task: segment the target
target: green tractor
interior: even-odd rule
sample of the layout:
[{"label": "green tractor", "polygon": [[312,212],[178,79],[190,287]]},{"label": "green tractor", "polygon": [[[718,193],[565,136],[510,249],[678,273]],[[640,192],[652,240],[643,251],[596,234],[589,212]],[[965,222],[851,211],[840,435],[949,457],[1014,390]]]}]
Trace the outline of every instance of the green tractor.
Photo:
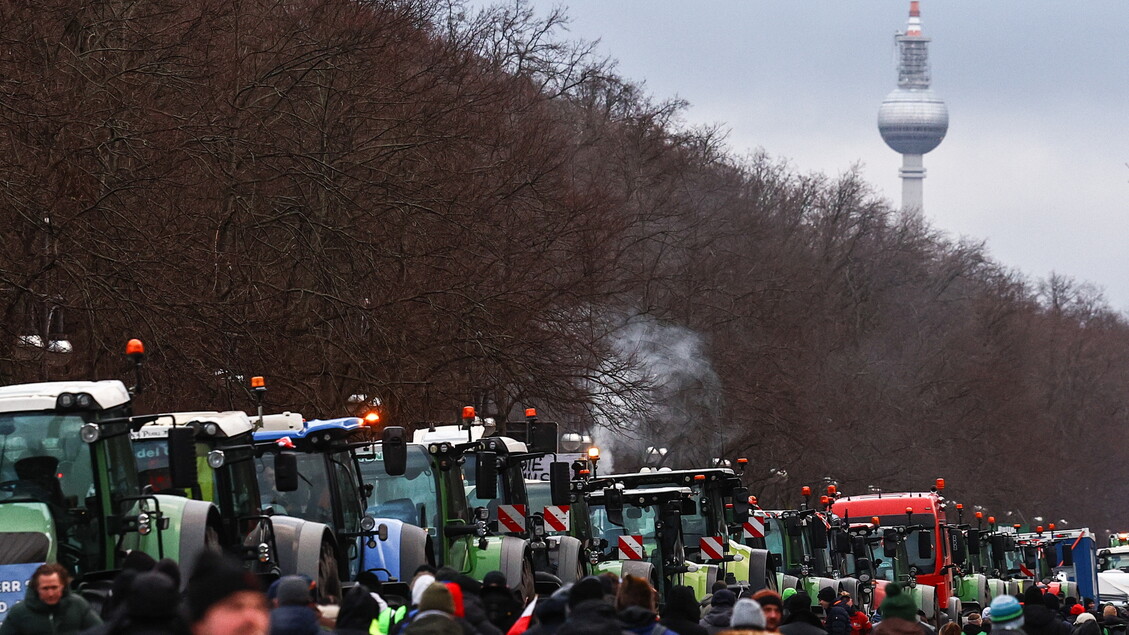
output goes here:
[{"label": "green tractor", "polygon": [[[181,563],[186,581],[197,556],[206,549],[218,548],[222,523],[215,505],[183,497],[141,492],[130,433],[152,418],[131,414],[131,395],[121,381],[111,380],[54,382],[0,387],[0,546],[0,574],[5,580],[26,581],[39,564],[58,561],[74,574],[76,588],[96,604],[102,602],[126,552],[137,548],[156,558],[170,557]],[[184,457],[184,451],[170,438],[163,449],[169,456]],[[193,475],[180,470],[174,476],[172,486],[184,486]]]},{"label": "green tractor", "polygon": [[[282,575],[303,574],[316,581],[321,601],[335,601],[342,597],[335,551],[336,538],[328,525],[285,515],[264,513],[259,484],[260,477],[276,492],[278,488],[277,465],[260,465],[256,460],[252,421],[243,411],[168,413],[143,425],[131,434],[142,485],[158,493],[174,494],[214,503],[220,512],[219,541],[228,552],[245,562],[251,571],[269,581]],[[198,477],[188,488],[174,489],[171,482],[172,462],[167,450],[170,437],[179,434],[187,436],[185,444],[196,464],[190,468]],[[267,474],[257,474],[257,469],[265,470]]]},{"label": "green tractor", "polygon": [[[418,564],[447,565],[480,581],[490,571],[501,570],[511,588],[518,589],[526,600],[534,595],[533,555],[529,540],[516,535],[501,535],[488,529],[489,511],[484,505],[474,506],[466,491],[470,488],[462,466],[469,450],[449,441],[432,441],[426,444],[408,443],[406,429],[388,426],[380,440],[356,446],[355,452],[366,489],[371,488],[367,514],[379,528],[380,539],[366,543],[363,566],[383,580],[408,580]],[[494,452],[475,451],[475,481],[485,490],[499,481],[498,464]]]},{"label": "green tractor", "polygon": [[700,600],[711,592],[713,581],[722,580],[733,586],[756,591],[767,588],[777,590],[778,581],[773,561],[767,549],[746,544],[743,537],[750,518],[749,494],[736,473],[730,468],[715,467],[698,469],[649,471],[629,474],[615,474],[605,477],[630,489],[651,489],[665,487],[685,487],[690,489],[694,508],[681,514],[682,532],[687,559],[697,564],[701,573],[687,576]]},{"label": "green tractor", "polygon": [[647,489],[626,489],[623,484],[612,481],[599,481],[609,486],[602,489],[592,488],[596,483],[589,484],[585,496],[593,537],[597,545],[595,573],[610,571],[622,577],[629,574],[649,580],[658,591],[660,600],[665,598],[670,587],[677,585],[702,586],[696,578],[709,576],[709,571],[687,560],[682,535],[682,515],[696,512],[696,503],[689,487],[663,487]]},{"label": "green tractor", "polygon": [[[554,518],[549,518],[547,527],[545,513],[556,511],[532,505],[525,478],[526,465],[556,452],[556,423],[538,421],[535,409],[527,409],[525,423],[502,425],[522,438],[500,435],[477,416],[474,407],[463,407],[461,425],[423,425],[413,433],[413,442],[423,445],[446,442],[460,454],[467,496],[471,504],[485,507],[489,516],[488,524],[492,533],[518,538],[528,542],[537,594],[549,595],[564,584],[578,580],[589,571],[582,552],[581,540],[563,531],[549,537]],[[479,460],[490,461],[488,482],[480,480]],[[567,479],[567,463],[557,467],[564,470],[563,475]]]}]

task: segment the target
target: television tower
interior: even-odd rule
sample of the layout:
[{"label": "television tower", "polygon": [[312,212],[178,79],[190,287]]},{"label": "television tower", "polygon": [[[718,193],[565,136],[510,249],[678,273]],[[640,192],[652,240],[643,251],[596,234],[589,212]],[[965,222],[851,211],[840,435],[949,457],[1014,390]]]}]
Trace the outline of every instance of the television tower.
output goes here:
[{"label": "television tower", "polygon": [[926,172],[923,166],[923,155],[936,148],[944,138],[948,128],[948,113],[946,105],[930,88],[931,79],[928,63],[928,45],[930,38],[922,36],[919,1],[913,0],[910,4],[910,11],[906,31],[895,36],[899,48],[898,87],[884,99],[878,114],[878,125],[881,136],[888,146],[904,156],[899,174],[902,180],[902,210],[920,213],[923,207],[923,181]]}]

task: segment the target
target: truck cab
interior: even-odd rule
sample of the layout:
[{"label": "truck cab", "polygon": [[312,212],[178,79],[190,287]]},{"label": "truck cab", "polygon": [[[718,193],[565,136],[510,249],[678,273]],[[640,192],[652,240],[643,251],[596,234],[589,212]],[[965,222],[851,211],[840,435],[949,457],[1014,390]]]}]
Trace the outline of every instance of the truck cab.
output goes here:
[{"label": "truck cab", "polygon": [[943,480],[938,478],[938,486],[929,492],[871,494],[837,498],[832,504],[832,510],[836,515],[846,518],[868,518],[877,517],[881,528],[898,530],[899,541],[904,542],[907,571],[916,585],[920,587],[920,605],[927,618],[937,623],[959,620],[962,610],[959,597],[955,593],[954,578],[957,574],[957,565],[953,562],[951,533],[945,514],[945,502],[939,493],[943,486]]}]

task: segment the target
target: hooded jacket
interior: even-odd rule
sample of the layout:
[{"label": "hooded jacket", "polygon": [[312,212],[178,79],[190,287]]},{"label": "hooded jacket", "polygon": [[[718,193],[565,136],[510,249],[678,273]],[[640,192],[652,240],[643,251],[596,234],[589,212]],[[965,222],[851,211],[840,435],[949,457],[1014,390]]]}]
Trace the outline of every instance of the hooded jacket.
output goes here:
[{"label": "hooded jacket", "polygon": [[1057,611],[1053,611],[1046,606],[1043,600],[1041,591],[1036,586],[1031,586],[1025,592],[1023,598],[1024,602],[1023,611],[1024,620],[1023,629],[1028,635],[1070,635],[1072,628],[1062,620]]},{"label": "hooded jacket", "polygon": [[60,601],[54,605],[47,605],[39,598],[38,591],[29,584],[23,601],[12,607],[0,628],[0,635],[60,635],[74,633],[99,625],[103,622],[83,598],[72,593],[69,588],[64,587]]},{"label": "hooded jacket", "polygon": [[707,631],[709,635],[715,635],[721,631],[729,629],[730,625],[733,607],[736,601],[735,593],[726,589],[716,591],[713,597],[711,608],[699,622]]},{"label": "hooded jacket", "polygon": [[688,586],[680,585],[672,587],[665,606],[662,612],[661,624],[680,635],[707,635],[706,628],[699,624],[700,609],[692,588]]},{"label": "hooded jacket", "polygon": [[[651,635],[652,633],[659,624],[656,614],[646,608],[638,606],[628,606],[618,613],[617,617],[624,631],[640,635]],[[668,635],[677,635],[668,629]]]}]

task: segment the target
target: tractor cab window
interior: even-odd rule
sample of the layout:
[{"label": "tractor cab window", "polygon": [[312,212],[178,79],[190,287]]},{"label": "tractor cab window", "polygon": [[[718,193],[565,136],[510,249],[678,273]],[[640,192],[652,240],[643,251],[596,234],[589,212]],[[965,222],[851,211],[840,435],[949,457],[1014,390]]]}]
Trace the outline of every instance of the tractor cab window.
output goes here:
[{"label": "tractor cab window", "polygon": [[608,516],[606,508],[600,505],[590,507],[590,520],[594,536],[606,539],[611,549],[615,549],[620,536],[641,536],[644,549],[648,554],[657,552],[658,546],[657,524],[660,506],[640,506],[626,505],[623,510],[623,523],[619,524],[615,522]]},{"label": "tractor cab window", "polygon": [[84,423],[82,417],[77,415],[56,415],[40,413],[5,413],[0,416],[0,501],[25,501],[45,503],[58,512],[74,508],[86,508],[88,498],[94,495],[94,477],[89,446],[81,441],[79,430]]},{"label": "tractor cab window", "polygon": [[340,531],[333,519],[332,501],[329,478],[326,469],[324,458],[321,454],[307,453],[297,453],[298,490],[291,492],[278,492],[275,488],[275,481],[271,454],[266,454],[257,459],[257,472],[263,505],[272,507],[275,514],[284,514],[326,524]]},{"label": "tractor cab window", "polygon": [[378,445],[374,450],[357,454],[358,461],[364,483],[373,485],[373,491],[368,500],[367,513],[377,519],[392,519],[426,528],[431,535],[437,536],[439,499],[436,479],[426,450],[421,446],[410,445],[407,449],[407,466],[404,476],[389,476],[385,470],[381,451]]}]

